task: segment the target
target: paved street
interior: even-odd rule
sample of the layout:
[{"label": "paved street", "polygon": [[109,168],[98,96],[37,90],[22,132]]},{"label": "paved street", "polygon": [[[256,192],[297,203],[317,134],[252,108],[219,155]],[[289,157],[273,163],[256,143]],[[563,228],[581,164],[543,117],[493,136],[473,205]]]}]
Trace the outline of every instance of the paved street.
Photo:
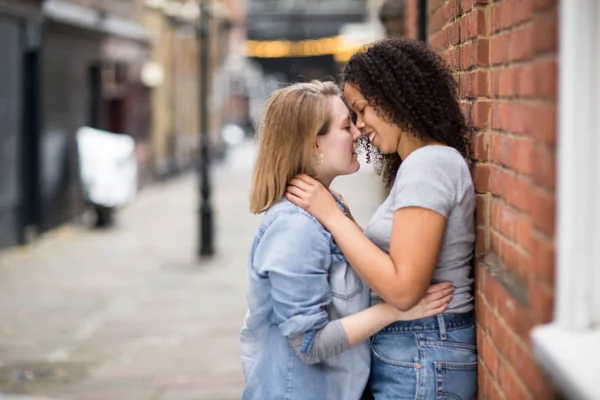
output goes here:
[{"label": "paved street", "polygon": [[[116,228],[104,231],[93,231],[78,225],[63,227],[50,233],[33,245],[0,253],[0,393],[36,396],[52,399],[105,400],[213,400],[238,399],[243,384],[237,338],[245,310],[245,272],[249,247],[260,217],[249,215],[247,197],[255,149],[252,143],[245,143],[232,151],[226,161],[215,169],[213,176],[217,256],[213,260],[200,262],[195,259],[197,215],[197,180],[192,174],[146,188],[132,204],[118,214]],[[359,222],[365,223],[380,199],[382,189],[368,167],[359,173],[339,180],[334,187],[343,193]]]}]

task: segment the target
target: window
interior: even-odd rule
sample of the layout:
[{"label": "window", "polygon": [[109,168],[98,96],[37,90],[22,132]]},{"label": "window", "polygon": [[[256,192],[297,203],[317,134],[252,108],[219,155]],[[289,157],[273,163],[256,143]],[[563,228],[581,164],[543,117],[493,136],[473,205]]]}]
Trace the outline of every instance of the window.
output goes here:
[{"label": "window", "polygon": [[600,399],[600,388],[597,384],[598,373],[596,364],[600,358],[600,82],[600,14],[600,3],[595,0],[583,0],[578,2],[560,1],[559,118],[558,147],[557,252],[556,294],[554,322],[538,327],[532,333],[535,356],[567,396],[580,399]]}]

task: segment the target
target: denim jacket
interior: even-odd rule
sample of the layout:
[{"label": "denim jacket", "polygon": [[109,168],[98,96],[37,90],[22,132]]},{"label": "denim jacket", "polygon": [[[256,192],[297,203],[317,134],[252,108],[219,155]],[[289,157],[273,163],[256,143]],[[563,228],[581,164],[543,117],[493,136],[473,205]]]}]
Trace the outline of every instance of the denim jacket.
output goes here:
[{"label": "denim jacket", "polygon": [[347,262],[332,237],[315,218],[284,198],[266,212],[253,243],[249,261],[247,298],[248,310],[241,333],[242,364],[246,381],[242,400],[270,400],[274,399],[297,400],[360,400],[368,379],[370,367],[370,344],[366,341],[338,355],[331,357],[320,363],[309,365],[302,362],[288,342],[288,336],[305,332],[300,352],[309,352],[316,330],[325,326],[327,322],[360,312],[369,306],[369,289],[359,278]]}]

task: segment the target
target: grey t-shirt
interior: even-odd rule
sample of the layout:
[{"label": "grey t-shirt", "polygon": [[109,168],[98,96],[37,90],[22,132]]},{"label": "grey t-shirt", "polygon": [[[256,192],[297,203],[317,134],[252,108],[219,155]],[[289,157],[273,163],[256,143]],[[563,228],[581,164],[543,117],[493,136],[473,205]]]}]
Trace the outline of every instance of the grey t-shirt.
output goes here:
[{"label": "grey t-shirt", "polygon": [[[473,310],[471,266],[475,238],[474,225],[475,191],[467,164],[459,152],[449,146],[429,145],[413,151],[402,163],[388,197],[378,209],[367,226],[364,233],[370,240],[385,252],[389,253],[393,217],[396,210],[407,207],[415,206],[432,210],[448,218],[442,245],[433,278],[433,282],[451,281],[455,288],[453,298],[446,312],[463,313]],[[379,301],[374,294],[374,302]]]}]

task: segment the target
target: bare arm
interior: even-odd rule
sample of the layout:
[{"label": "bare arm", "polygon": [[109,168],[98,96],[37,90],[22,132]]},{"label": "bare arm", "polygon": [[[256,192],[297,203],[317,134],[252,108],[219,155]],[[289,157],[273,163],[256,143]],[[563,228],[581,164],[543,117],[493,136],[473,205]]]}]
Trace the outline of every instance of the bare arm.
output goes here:
[{"label": "bare arm", "polygon": [[315,332],[309,333],[314,336],[311,343],[306,347],[306,332],[288,336],[288,341],[301,360],[308,364],[314,364],[341,353],[352,347],[356,346],[388,325],[399,320],[408,320],[422,318],[442,313],[447,307],[452,297],[453,287],[448,283],[442,283],[432,286],[428,293],[420,303],[407,312],[403,312],[386,303],[380,303],[360,312],[344,318],[328,322],[324,327]]},{"label": "bare arm", "polygon": [[347,259],[361,278],[377,293],[385,300],[401,310],[408,310],[417,304],[424,295],[432,279],[444,234],[446,219],[443,215],[428,209],[417,207],[402,208],[394,213],[389,255],[373,244],[353,222],[344,216],[326,188],[310,177],[302,176],[291,181],[286,195],[289,200],[305,209],[319,220],[332,235]]}]

